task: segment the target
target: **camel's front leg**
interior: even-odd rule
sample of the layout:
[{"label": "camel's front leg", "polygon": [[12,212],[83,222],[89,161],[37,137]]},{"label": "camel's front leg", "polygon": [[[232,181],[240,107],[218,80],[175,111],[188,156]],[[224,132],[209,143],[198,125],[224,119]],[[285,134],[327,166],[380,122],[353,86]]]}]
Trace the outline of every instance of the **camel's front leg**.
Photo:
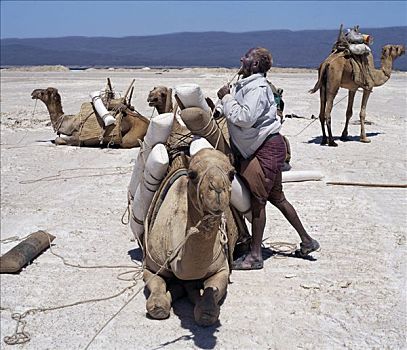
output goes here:
[{"label": "camel's front leg", "polygon": [[367,102],[369,98],[371,92],[368,90],[363,90],[363,94],[361,106],[360,115],[361,130],[360,139],[361,142],[367,143],[371,142],[370,139],[367,138],[365,130],[365,124],[366,110]]},{"label": "camel's front leg", "polygon": [[62,145],[79,146],[80,144],[80,142],[77,136],[74,135],[70,136],[62,134],[60,134],[54,141],[55,144],[58,145]]},{"label": "camel's front leg", "polygon": [[154,274],[150,271],[145,268],[143,272],[143,279],[146,285],[150,292],[150,296],[148,298],[146,303],[146,307],[148,314],[152,317],[156,319],[163,319],[168,317],[170,313],[171,305],[171,296],[169,292],[167,292],[166,283],[163,278],[159,276]]},{"label": "camel's front leg", "polygon": [[196,304],[194,310],[194,314],[195,320],[199,325],[204,326],[208,326],[213,325],[217,321],[219,317],[220,309],[219,303],[221,299],[225,296],[228,283],[229,275],[229,271],[227,267],[204,281],[204,290],[202,295],[199,300]]},{"label": "camel's front leg", "polygon": [[346,113],[346,119],[345,126],[340,139],[343,141],[347,141],[348,139],[348,128],[349,122],[353,114],[353,105],[356,92],[356,90],[352,91],[353,90],[349,90],[348,95],[348,103]]}]

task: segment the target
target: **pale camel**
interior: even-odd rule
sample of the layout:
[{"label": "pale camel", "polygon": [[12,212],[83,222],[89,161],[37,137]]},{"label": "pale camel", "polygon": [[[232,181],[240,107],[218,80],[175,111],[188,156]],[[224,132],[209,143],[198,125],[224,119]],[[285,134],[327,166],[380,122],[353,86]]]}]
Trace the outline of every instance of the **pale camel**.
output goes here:
[{"label": "pale camel", "polygon": [[190,299],[194,304],[194,314],[195,320],[199,325],[206,326],[212,325],[218,320],[220,309],[219,302],[225,296],[230,272],[227,253],[225,249],[227,237],[224,225],[225,221],[224,214],[229,208],[231,192],[231,185],[235,172],[227,156],[219,151],[211,149],[203,149],[190,159],[188,171],[180,172],[178,178],[170,180],[166,183],[173,183],[164,192],[168,191],[161,205],[157,210],[157,202],[152,204],[154,215],[150,206],[149,215],[154,221],[147,220],[144,238],[144,269],[143,278],[150,292],[146,306],[149,315],[156,319],[168,318],[173,298],[166,284],[174,280],[182,281]]},{"label": "pale camel", "polygon": [[[344,56],[342,52],[331,54],[320,66],[318,72],[318,80],[314,87],[308,92],[313,93],[320,89],[320,110],[319,117],[322,129],[322,135],[321,146],[327,144],[330,146],[337,146],[333,138],[331,128],[331,113],[333,106],[334,99],[338,92],[339,88],[344,88],[349,90],[348,95],[348,103],[346,113],[346,122],[340,139],[345,142],[348,138],[348,125],[353,112],[352,110],[355,95],[357,90],[360,86],[355,83],[353,77],[353,69],[349,58]],[[371,76],[375,87],[383,85],[391,76],[393,61],[398,57],[405,53],[405,47],[401,45],[387,45],[382,48],[381,65],[381,69],[373,69]],[[365,127],[366,107],[371,90],[362,87],[363,91],[360,114],[360,122],[361,128],[360,137],[360,141],[366,143],[370,142],[366,135]],[[368,55],[369,67],[374,67],[373,58],[371,54]],[[328,139],[325,132],[325,121],[328,133]]]},{"label": "pale camel", "polygon": [[[101,146],[101,140],[93,138],[88,140],[81,140],[80,137],[81,128],[85,118],[81,114],[71,115],[65,115],[63,111],[60,94],[56,88],[50,87],[46,89],[35,89],[31,94],[32,98],[41,100],[46,106],[50,115],[51,123],[58,136],[55,140],[55,144],[60,145],[83,146]],[[123,148],[139,147],[139,141],[143,139],[146,133],[149,124],[149,120],[137,112],[132,110],[130,105],[126,103],[124,99],[119,99],[111,101],[115,104],[115,108],[119,108],[123,116],[121,122],[121,132],[122,138],[119,146]],[[97,119],[96,112],[91,110],[91,113],[85,117]],[[103,121],[99,122],[101,133],[103,132]],[[106,145],[110,142],[104,139],[102,143]]]}]

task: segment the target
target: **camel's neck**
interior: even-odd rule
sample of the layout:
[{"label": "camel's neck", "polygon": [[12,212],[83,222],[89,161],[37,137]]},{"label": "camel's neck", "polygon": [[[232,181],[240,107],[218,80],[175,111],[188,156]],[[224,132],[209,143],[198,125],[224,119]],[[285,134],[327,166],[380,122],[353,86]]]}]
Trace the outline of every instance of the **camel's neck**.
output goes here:
[{"label": "camel's neck", "polygon": [[207,273],[210,266],[219,256],[221,249],[220,240],[218,232],[221,219],[220,217],[213,218],[204,221],[202,216],[188,197],[188,211],[186,235],[186,240],[178,254],[172,265],[173,270],[177,277],[183,279],[196,279],[203,278]]},{"label": "camel's neck", "polygon": [[58,124],[60,124],[60,118],[64,113],[61,104],[47,104],[46,106],[48,110],[50,116],[51,122],[54,128],[54,129],[58,127]]},{"label": "camel's neck", "polygon": [[169,89],[167,93],[167,96],[164,104],[156,107],[158,114],[168,113],[173,111],[172,96],[172,89]]},{"label": "camel's neck", "polygon": [[385,57],[382,57],[381,62],[381,68],[379,69],[375,69],[373,73],[374,73],[373,78],[375,85],[376,86],[380,86],[387,82],[389,80],[392,70],[393,63],[393,59],[389,56]]}]

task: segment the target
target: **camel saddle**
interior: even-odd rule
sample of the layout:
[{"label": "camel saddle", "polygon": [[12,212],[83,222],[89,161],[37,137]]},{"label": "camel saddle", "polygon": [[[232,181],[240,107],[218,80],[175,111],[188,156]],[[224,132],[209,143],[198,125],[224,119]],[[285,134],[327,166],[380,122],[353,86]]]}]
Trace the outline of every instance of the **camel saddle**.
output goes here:
[{"label": "camel saddle", "polygon": [[81,143],[85,141],[94,140],[99,140],[101,144],[103,143],[107,143],[110,145],[120,144],[122,140],[121,127],[121,121],[123,116],[123,112],[119,110],[119,112],[115,115],[116,123],[107,127],[105,125],[101,117],[97,113],[92,103],[90,102],[86,102],[81,105],[81,108],[79,113],[81,121],[80,124],[79,139]]},{"label": "camel saddle", "polygon": [[353,75],[353,79],[356,85],[360,86],[363,89],[371,91],[374,86],[375,86],[373,78],[372,71],[375,69],[374,64],[373,57],[371,53],[360,55],[356,55],[351,52],[349,48],[350,44],[346,38],[342,31],[342,25],[337,40],[333,46],[331,54],[327,59],[328,63],[334,59],[339,55],[348,59],[352,66]]}]

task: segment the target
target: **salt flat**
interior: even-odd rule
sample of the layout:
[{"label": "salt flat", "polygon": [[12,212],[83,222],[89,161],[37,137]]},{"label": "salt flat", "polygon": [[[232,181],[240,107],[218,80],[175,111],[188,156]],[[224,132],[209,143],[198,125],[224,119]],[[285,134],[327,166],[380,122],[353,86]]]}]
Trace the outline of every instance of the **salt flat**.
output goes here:
[{"label": "salt flat", "polygon": [[[286,119],[282,131],[291,141],[293,170],[319,170],[326,176],[320,181],[284,184],[285,193],[297,210],[306,228],[321,244],[321,251],[313,254],[315,261],[267,254],[264,270],[257,271],[233,271],[218,325],[202,329],[193,322],[193,309],[187,300],[177,301],[169,319],[161,321],[147,319],[142,282],[113,299],[31,314],[25,318],[32,339],[20,349],[83,349],[91,342],[89,349],[340,349],[400,349],[406,347],[406,188],[334,186],[325,183],[330,181],[396,184],[406,184],[406,153],[407,73],[395,72],[384,86],[374,89],[367,107],[367,133],[372,142],[367,144],[358,142],[360,126],[351,122],[349,129],[351,142],[338,142],[338,148],[319,146],[321,134],[319,121],[310,118],[318,115],[319,96],[306,93],[316,82],[317,71],[272,70],[269,77],[275,85],[284,89],[285,114],[296,114],[304,119]],[[116,70],[62,71],[1,71],[1,238],[22,237],[41,228],[56,236],[52,249],[69,263],[85,266],[134,266],[132,259],[140,259],[140,251],[121,219],[127,204],[127,188],[137,150],[83,148],[53,145],[48,141],[55,138],[44,105],[31,99],[31,91],[37,88],[56,87],[60,92],[65,113],[76,114],[83,102],[89,101],[89,92],[101,89],[109,76],[116,91],[123,93],[134,77],[135,91],[132,102],[139,112],[150,118],[153,112],[146,102],[148,92],[157,84],[172,87],[182,83],[198,83],[206,96],[216,100],[216,91],[234,75],[234,69],[190,69],[163,70]],[[13,348],[4,343],[3,337],[13,333],[16,324],[10,312],[23,312],[28,309],[56,307],[81,301],[112,296],[133,283],[117,277],[130,268],[77,268],[67,266],[48,249],[18,275],[1,275],[1,349]],[[276,209],[268,204],[265,248],[274,242],[299,243],[298,236]],[[334,136],[340,136],[344,125],[347,91],[340,90],[332,115]],[[98,331],[139,289],[139,294],[91,341]],[[361,97],[358,92],[352,121],[357,121]],[[19,242],[1,243],[2,255]]]}]

